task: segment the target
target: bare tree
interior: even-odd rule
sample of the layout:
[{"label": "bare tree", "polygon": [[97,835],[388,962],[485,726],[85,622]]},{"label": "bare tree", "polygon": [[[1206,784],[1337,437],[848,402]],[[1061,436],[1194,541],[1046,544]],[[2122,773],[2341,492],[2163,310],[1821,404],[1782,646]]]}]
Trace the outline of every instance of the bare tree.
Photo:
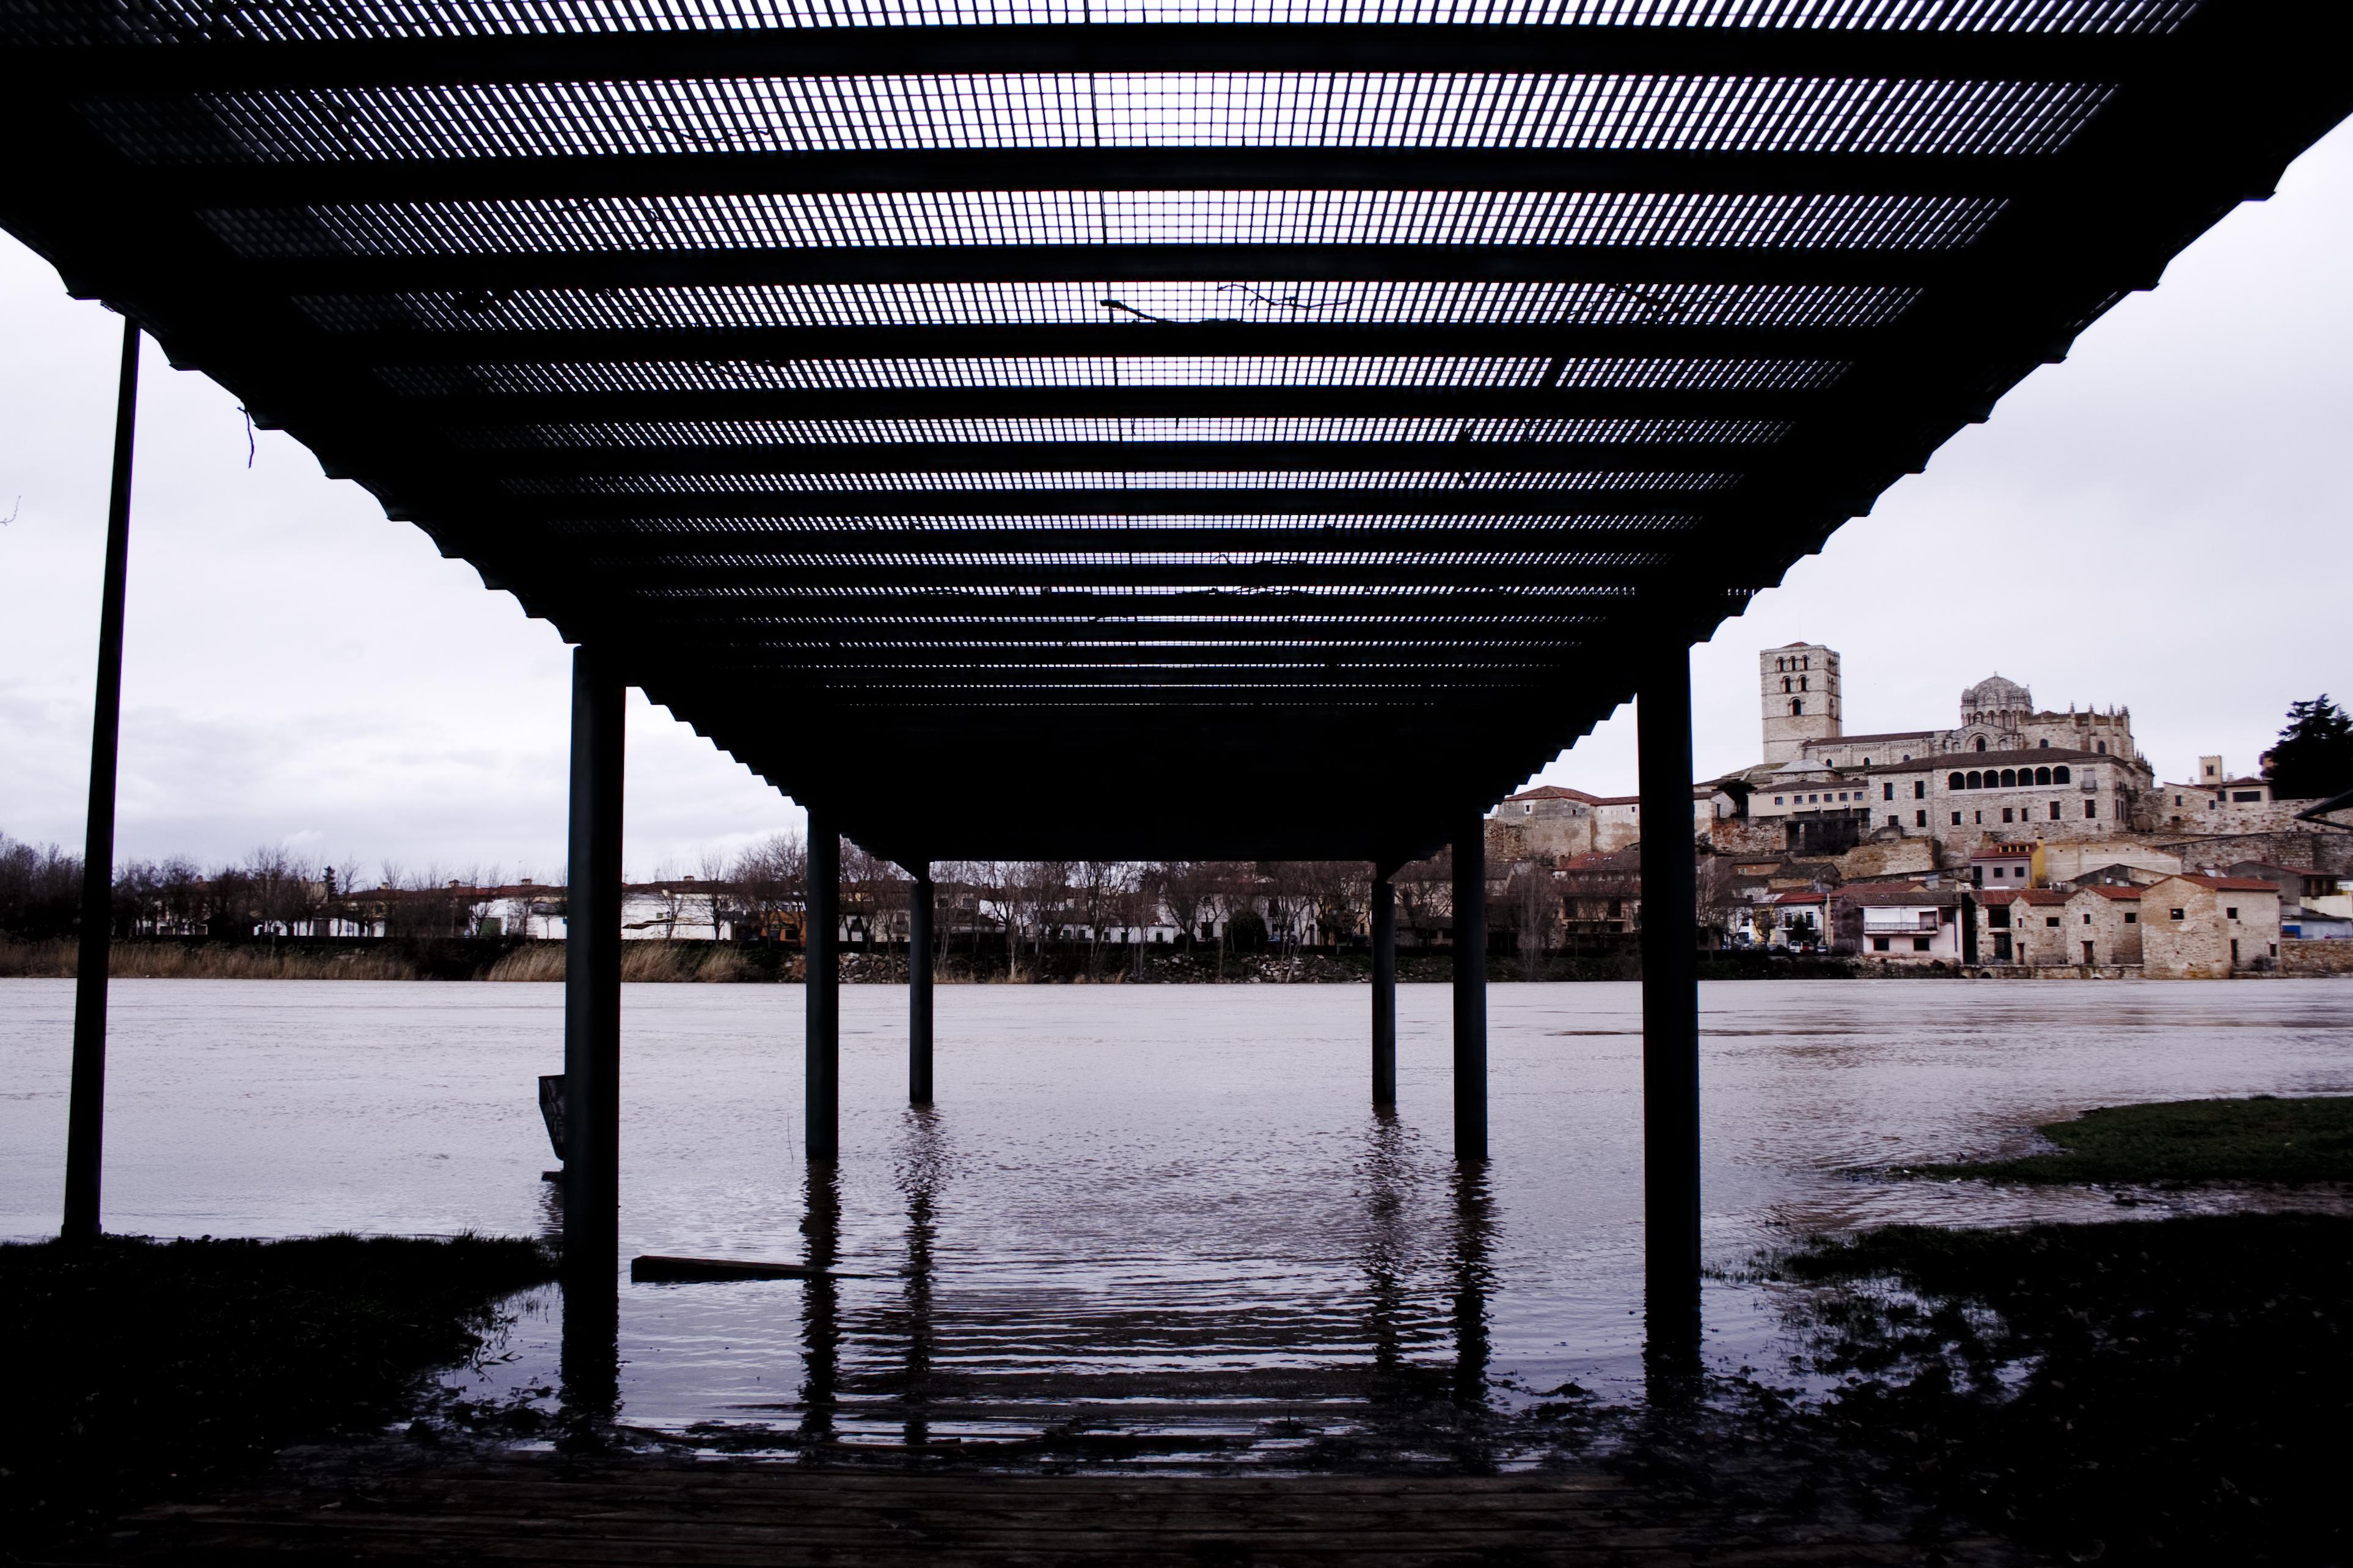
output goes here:
[{"label": "bare tree", "polygon": [[1710,853],[1699,856],[1695,867],[1695,910],[1701,929],[1717,947],[1727,946],[1740,902],[1736,862],[1725,856]]},{"label": "bare tree", "polygon": [[1076,910],[1087,941],[1086,977],[1091,981],[1100,979],[1103,926],[1118,911],[1122,895],[1132,875],[1132,868],[1122,862],[1088,860],[1077,863],[1071,883]]},{"label": "bare tree", "polygon": [[1432,858],[1407,864],[1391,879],[1396,897],[1398,928],[1412,932],[1422,941],[1442,925],[1451,927],[1453,912],[1451,850],[1447,847]]},{"label": "bare tree", "polygon": [[697,891],[700,902],[707,912],[712,941],[721,941],[733,890],[729,885],[727,861],[718,851],[705,850],[700,856]]},{"label": "bare tree", "polygon": [[797,834],[779,834],[750,846],[737,855],[728,874],[749,921],[765,936],[780,928],[788,916],[797,915],[803,907],[807,858],[806,842]]},{"label": "bare tree", "polygon": [[1149,869],[1147,884],[1157,902],[1166,910],[1177,932],[1179,944],[1189,951],[1194,945],[1212,894],[1212,876],[1204,863],[1188,861],[1162,862]]},{"label": "bare tree", "polygon": [[1532,982],[1541,978],[1544,961],[1551,948],[1561,921],[1563,906],[1559,886],[1549,866],[1540,861],[1524,861],[1513,868],[1507,895],[1514,915],[1515,937],[1525,979]]}]

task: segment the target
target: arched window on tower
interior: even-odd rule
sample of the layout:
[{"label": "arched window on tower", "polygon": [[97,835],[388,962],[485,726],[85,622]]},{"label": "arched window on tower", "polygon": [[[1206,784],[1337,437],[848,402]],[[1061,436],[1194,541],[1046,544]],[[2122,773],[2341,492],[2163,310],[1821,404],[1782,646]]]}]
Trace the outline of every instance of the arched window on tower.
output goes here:
[{"label": "arched window on tower", "polygon": [[1785,675],[1783,682],[1785,695],[1793,689],[1791,679]]},{"label": "arched window on tower", "polygon": [[1792,716],[1802,716],[1804,710],[1802,699],[1793,699],[1790,705],[1790,710]]},{"label": "arched window on tower", "polygon": [[1808,678],[1800,676],[1799,679],[1799,690],[1803,691],[1808,689]]},{"label": "arched window on tower", "polygon": [[1975,750],[1980,752],[1987,752],[1987,739],[1983,736],[1978,736],[1975,742]]}]

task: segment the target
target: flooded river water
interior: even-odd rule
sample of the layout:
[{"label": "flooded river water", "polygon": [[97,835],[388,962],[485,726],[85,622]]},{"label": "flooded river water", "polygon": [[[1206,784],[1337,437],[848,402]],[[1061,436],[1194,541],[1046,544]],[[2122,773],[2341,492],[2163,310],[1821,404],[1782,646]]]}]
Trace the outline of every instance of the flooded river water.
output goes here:
[{"label": "flooded river water", "polygon": [[[778,985],[630,986],[624,1001],[623,1251],[791,1259],[831,1248],[838,1282],[620,1287],[621,1399],[631,1425],[860,1441],[1008,1437],[1076,1426],[1224,1441],[1261,1457],[1345,1422],[1373,1372],[1472,1382],[1504,1403],[1577,1382],[1607,1395],[1639,1377],[1641,1258],[1639,993],[1630,984],[1499,984],[1491,989],[1493,1162],[1467,1181],[1449,1159],[1448,993],[1439,986],[1399,987],[1399,1107],[1392,1119],[1368,1109],[1366,987],[943,987],[938,994],[938,1106],[926,1113],[904,1106],[904,990],[843,988],[841,1163],[813,1179],[800,1156],[800,989]],[[1964,1224],[2133,1215],[2102,1194],[1886,1181],[1872,1167],[2022,1148],[2031,1126],[2102,1104],[2223,1094],[2353,1092],[2353,981],[2010,984],[1918,981],[1725,984],[1703,987],[1705,1251],[1726,1279],[1707,1289],[1710,1353],[1725,1365],[1778,1354],[1771,1294],[1736,1277],[1756,1254],[1818,1232],[1905,1218]],[[130,981],[115,985],[105,1179],[109,1229],[158,1235],[528,1232],[554,1217],[533,1079],[561,1067],[561,991],[539,985]],[[52,1234],[61,1186],[70,982],[0,981],[0,1235]],[[560,1305],[552,1292],[523,1303],[501,1362],[471,1375],[489,1392],[552,1380]]]}]

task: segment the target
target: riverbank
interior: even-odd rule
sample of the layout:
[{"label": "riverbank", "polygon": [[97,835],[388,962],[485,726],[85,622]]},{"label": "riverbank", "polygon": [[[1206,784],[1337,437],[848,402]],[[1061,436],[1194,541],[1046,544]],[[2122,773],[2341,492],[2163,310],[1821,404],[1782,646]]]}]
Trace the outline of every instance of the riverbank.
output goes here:
[{"label": "riverbank", "polygon": [[[561,982],[565,972],[564,942],[507,938],[275,939],[139,938],[116,941],[110,948],[110,974],[119,978]],[[1056,943],[1022,953],[1018,973],[1011,970],[1001,940],[941,954],[934,966],[935,984],[1369,984],[1370,955],[1362,950],[1240,952],[1153,944],[1145,948]],[[622,946],[623,981],[633,984],[798,983],[803,977],[801,955],[795,949],[694,939],[627,941]],[[1490,953],[1489,982],[1617,982],[1641,979],[1640,953],[1630,944],[1527,959],[1515,954]],[[1866,972],[1854,962],[1839,957],[1749,950],[1702,953],[1701,979],[1845,979]],[[73,942],[0,942],[0,978],[73,978],[79,953]],[[851,946],[840,953],[843,984],[905,984],[904,952]],[[1452,956],[1443,950],[1399,954],[1398,978],[1409,984],[1444,984],[1452,978]]]},{"label": "riverbank", "polygon": [[1810,1371],[1835,1382],[1825,1402],[1798,1410],[1761,1383],[1747,1388],[1754,1420],[1800,1449],[1813,1448],[1927,1498],[1955,1520],[2008,1533],[2029,1549],[2084,1563],[2341,1563],[2353,1545],[2339,1491],[2353,1446],[2353,1218],[2309,1214],[2248,1214],[1983,1231],[1900,1226],[1818,1243],[1771,1263],[1763,1278],[1811,1288],[1790,1310],[1809,1341]]},{"label": "riverbank", "polygon": [[2198,1185],[2222,1183],[2277,1184],[2353,1183],[2353,1096],[2254,1098],[2166,1102],[2094,1109],[2075,1119],[2040,1125],[2034,1131],[2057,1149],[2004,1161],[1898,1167],[1893,1174],[1939,1180],[1964,1179],[2046,1184]]},{"label": "riverbank", "polygon": [[538,1242],[466,1237],[445,1240],[337,1237],[272,1242],[204,1239],[161,1242],[111,1236],[90,1244],[0,1244],[0,1330],[11,1350],[7,1418],[0,1423],[0,1518],[11,1557],[95,1542],[123,1510],[253,1472],[287,1445],[370,1432],[402,1411],[426,1371],[456,1363],[480,1347],[501,1298],[552,1278],[553,1258]]}]

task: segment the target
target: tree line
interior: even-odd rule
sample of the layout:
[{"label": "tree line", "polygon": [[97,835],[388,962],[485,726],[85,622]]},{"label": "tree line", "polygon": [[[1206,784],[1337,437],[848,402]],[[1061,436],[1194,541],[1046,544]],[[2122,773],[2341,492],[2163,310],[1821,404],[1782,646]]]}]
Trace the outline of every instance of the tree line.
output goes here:
[{"label": "tree line", "polygon": [[[323,866],[284,847],[262,847],[240,859],[206,868],[185,856],[127,862],[116,869],[111,895],[112,933],[123,937],[290,931],[337,921],[357,921],[377,909],[386,935],[427,937],[471,935],[480,920],[480,872],[430,868],[413,873],[397,863],[385,863],[376,884],[367,887],[355,867]],[[0,835],[0,935],[21,941],[59,940],[79,932],[83,862],[57,846],[37,847]]]}]

